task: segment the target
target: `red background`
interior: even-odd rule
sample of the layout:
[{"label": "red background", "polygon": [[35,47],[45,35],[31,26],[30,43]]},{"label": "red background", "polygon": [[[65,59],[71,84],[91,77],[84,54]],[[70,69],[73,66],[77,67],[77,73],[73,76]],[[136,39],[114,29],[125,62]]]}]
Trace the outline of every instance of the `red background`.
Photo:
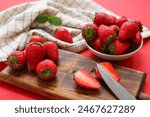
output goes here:
[{"label": "red background", "polygon": [[[148,0],[133,0],[135,1],[127,0],[93,0],[95,1],[103,6],[108,9],[121,16],[125,16],[129,18],[135,18],[141,20],[141,21],[144,25],[150,29],[150,25],[149,21],[150,21],[149,9],[150,5],[150,1]],[[144,44],[142,48],[137,54],[126,60],[120,61],[115,62],[115,63],[131,68],[142,71],[147,73],[147,77],[143,87],[142,90],[145,93],[150,94],[150,62],[149,64],[150,56],[149,52],[150,48],[150,38],[148,38],[144,40]],[[31,94],[31,93],[7,84],[0,82],[0,99],[8,99],[6,100],[13,99],[15,100],[20,99],[26,99],[24,100],[31,99],[47,99],[45,98],[37,95]],[[0,11],[5,10],[5,9],[18,4],[31,1],[37,1],[35,0],[4,0],[3,3],[0,4]],[[88,50],[84,50],[86,51],[81,52],[81,54],[95,58],[95,56]],[[2,70],[5,66],[3,63],[0,63],[0,70]]]}]

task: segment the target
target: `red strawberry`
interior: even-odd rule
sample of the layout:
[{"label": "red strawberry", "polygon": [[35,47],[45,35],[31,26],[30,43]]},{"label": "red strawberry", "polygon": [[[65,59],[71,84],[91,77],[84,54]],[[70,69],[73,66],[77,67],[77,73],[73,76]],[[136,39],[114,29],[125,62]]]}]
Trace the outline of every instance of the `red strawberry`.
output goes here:
[{"label": "red strawberry", "polygon": [[43,44],[45,45],[44,46],[46,51],[46,56],[54,62],[57,62],[58,60],[58,49],[57,44],[56,44],[53,42],[47,42]]},{"label": "red strawberry", "polygon": [[130,49],[130,44],[127,42],[122,42],[118,40],[113,41],[115,42],[110,43],[108,47],[111,54],[113,54],[117,55],[122,54],[126,52]]},{"label": "red strawberry", "polygon": [[135,45],[140,45],[142,41],[142,36],[140,32],[138,32],[134,38],[132,40]]},{"label": "red strawberry", "polygon": [[35,71],[37,64],[42,61],[45,55],[45,49],[43,45],[44,44],[42,44],[38,42],[31,42],[33,43],[29,43],[26,47],[26,55],[28,63],[30,70]]},{"label": "red strawberry", "polygon": [[117,38],[120,28],[116,25],[112,25],[108,27],[112,28],[115,32],[117,34],[115,34]]},{"label": "red strawberry", "polygon": [[102,77],[97,68],[96,69],[94,68],[90,71],[93,73],[95,73],[96,77],[102,80]]},{"label": "red strawberry", "polygon": [[57,28],[55,31],[55,37],[60,40],[65,42],[72,43],[73,43],[73,40],[71,35],[68,31],[67,29],[63,28]]},{"label": "red strawberry", "polygon": [[114,29],[114,28],[104,25],[100,25],[98,29],[98,34],[103,44],[106,44],[107,42],[107,44],[114,40],[115,38],[116,40],[116,33]]},{"label": "red strawberry", "polygon": [[121,27],[122,24],[128,21],[128,19],[124,16],[121,17],[117,19],[116,18],[115,25],[116,25],[120,27]]},{"label": "red strawberry", "polygon": [[36,70],[36,74],[43,80],[50,80],[55,78],[57,71],[57,67],[54,62],[48,59],[42,61],[37,65]]},{"label": "red strawberry", "polygon": [[120,28],[119,35],[118,33],[119,39],[119,40],[123,41],[131,38],[134,38],[138,31],[138,27],[135,23],[131,22],[128,21],[128,22],[123,23],[121,27]]},{"label": "red strawberry", "polygon": [[121,78],[119,76],[112,65],[108,62],[102,62],[98,64],[100,64],[113,78],[117,81],[119,82]]},{"label": "red strawberry", "polygon": [[97,34],[98,28],[95,24],[89,23],[85,25],[82,29],[82,35],[84,39],[88,42],[95,40],[97,38]]},{"label": "red strawberry", "polygon": [[43,43],[44,42],[44,38],[40,36],[33,36],[29,39],[29,43],[34,42],[38,42]]},{"label": "red strawberry", "polygon": [[95,71],[95,73],[97,77],[98,78],[102,80],[102,77],[97,68]]},{"label": "red strawberry", "polygon": [[95,50],[100,51],[102,50],[103,46],[102,42],[101,42],[100,38],[97,38],[94,42],[93,46]]},{"label": "red strawberry", "polygon": [[26,62],[26,55],[24,51],[14,51],[16,52],[12,52],[7,58],[7,60],[6,64],[10,66],[8,67],[10,67],[15,70],[18,69],[19,69],[23,68],[26,64],[27,60]]},{"label": "red strawberry", "polygon": [[129,19],[129,21],[135,23],[138,27],[139,31],[142,32],[143,30],[142,24],[141,21],[134,19]]},{"label": "red strawberry", "polygon": [[117,32],[119,31],[119,27],[116,25],[110,25],[112,26],[108,26]]},{"label": "red strawberry", "polygon": [[100,13],[96,13],[94,20],[94,25],[95,23],[98,27],[99,26],[103,24],[109,26],[114,24],[116,19],[117,18],[111,15],[109,15],[103,12],[98,12]]},{"label": "red strawberry", "polygon": [[77,70],[74,74],[74,79],[77,84],[81,87],[89,89],[97,89],[98,90],[101,86],[99,82],[95,79],[91,73],[85,70]]}]

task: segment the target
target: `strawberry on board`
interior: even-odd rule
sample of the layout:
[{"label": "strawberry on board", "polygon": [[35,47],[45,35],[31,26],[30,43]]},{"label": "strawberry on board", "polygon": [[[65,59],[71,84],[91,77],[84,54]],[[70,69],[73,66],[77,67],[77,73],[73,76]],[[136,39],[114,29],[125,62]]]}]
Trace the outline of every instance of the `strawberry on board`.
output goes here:
[{"label": "strawberry on board", "polygon": [[29,43],[26,47],[25,52],[26,50],[26,55],[29,68],[31,71],[35,71],[37,64],[42,61],[45,56],[45,49],[43,45],[44,44],[42,44],[39,42],[31,42],[33,43]]},{"label": "strawberry on board", "polygon": [[102,80],[102,77],[98,70],[99,69],[95,69],[95,73],[97,77],[98,78]]},{"label": "strawberry on board", "polygon": [[95,76],[101,80],[102,80],[102,77],[97,68],[96,69],[94,68],[90,71],[95,74]]},{"label": "strawberry on board", "polygon": [[118,25],[116,26],[121,27],[122,24],[128,21],[127,17],[123,16],[115,20],[115,25]]},{"label": "strawberry on board", "polygon": [[44,38],[41,36],[33,36],[29,39],[29,43],[33,42],[37,42],[44,43]]},{"label": "strawberry on board", "polygon": [[100,64],[113,78],[117,81],[119,82],[121,78],[120,77],[115,70],[111,63],[107,62],[102,62],[98,64]]},{"label": "strawberry on board", "polygon": [[123,23],[120,28],[118,36],[119,36],[119,40],[124,41],[128,39],[134,38],[138,31],[139,31],[138,26],[134,23],[129,21],[124,23]]},{"label": "strawberry on board", "polygon": [[47,42],[45,43],[44,44],[44,45],[46,53],[46,57],[53,61],[53,62],[57,62],[58,60],[58,49],[57,44],[56,44],[53,42]]},{"label": "strawberry on board", "polygon": [[73,72],[74,74],[74,80],[77,84],[78,85],[81,87],[89,89],[94,89],[98,90],[101,86],[99,82],[95,79],[91,73],[85,70],[78,70]]},{"label": "strawberry on board", "polygon": [[98,29],[97,25],[91,23],[87,23],[89,24],[84,25],[82,29],[82,35],[84,39],[88,42],[92,41],[96,39],[98,34],[97,33]]},{"label": "strawberry on board", "polygon": [[102,51],[103,45],[100,39],[101,38],[96,38],[98,39],[94,40],[93,48],[98,51]]},{"label": "strawberry on board", "polygon": [[55,37],[60,40],[68,43],[73,43],[73,40],[71,35],[68,31],[67,29],[63,28],[57,28],[55,31]]},{"label": "strawberry on board", "polygon": [[54,62],[48,59],[42,61],[37,65],[36,70],[36,74],[43,80],[50,80],[55,78],[57,71],[57,67]]},{"label": "strawberry on board", "polygon": [[122,42],[118,40],[114,40],[116,41],[110,43],[108,47],[111,54],[118,55],[122,54],[126,52],[130,49],[130,44],[127,42]]},{"label": "strawberry on board", "polygon": [[99,26],[103,24],[109,26],[114,24],[116,19],[116,17],[111,15],[109,15],[103,12],[99,12],[95,14],[94,21],[94,25],[95,23],[98,27]]},{"label": "strawberry on board", "polygon": [[26,64],[27,60],[26,59],[26,55],[24,51],[14,51],[16,52],[12,52],[7,58],[6,64],[13,69],[14,69],[14,70],[23,68]]},{"label": "strawberry on board", "polygon": [[107,26],[102,24],[102,25],[99,26],[98,30],[98,34],[103,44],[108,44],[114,40],[116,39],[116,31],[114,30],[115,29],[110,26]]}]

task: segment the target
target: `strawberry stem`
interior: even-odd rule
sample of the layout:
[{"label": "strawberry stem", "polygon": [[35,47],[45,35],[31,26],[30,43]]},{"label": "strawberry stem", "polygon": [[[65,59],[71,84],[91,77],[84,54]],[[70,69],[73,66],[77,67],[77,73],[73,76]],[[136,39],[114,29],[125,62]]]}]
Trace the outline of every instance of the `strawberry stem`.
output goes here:
[{"label": "strawberry stem", "polygon": [[18,57],[16,56],[10,56],[7,61],[6,64],[10,66],[14,69],[19,69],[20,65],[18,63]]},{"label": "strawberry stem", "polygon": [[95,68],[92,68],[91,73],[94,73],[95,72]]},{"label": "strawberry stem", "polygon": [[78,70],[73,70],[72,72],[73,76]]},{"label": "strawberry stem", "polygon": [[34,45],[32,44],[38,45],[42,47],[44,45],[42,43],[38,42],[33,42],[29,43],[29,45]]},{"label": "strawberry stem", "polygon": [[84,30],[83,34],[84,32],[84,36],[87,41],[91,41],[95,38],[97,34],[95,30],[90,26],[89,26]]},{"label": "strawberry stem", "polygon": [[40,76],[46,78],[48,78],[54,75],[53,71],[46,66],[46,68],[41,70],[40,71]]}]

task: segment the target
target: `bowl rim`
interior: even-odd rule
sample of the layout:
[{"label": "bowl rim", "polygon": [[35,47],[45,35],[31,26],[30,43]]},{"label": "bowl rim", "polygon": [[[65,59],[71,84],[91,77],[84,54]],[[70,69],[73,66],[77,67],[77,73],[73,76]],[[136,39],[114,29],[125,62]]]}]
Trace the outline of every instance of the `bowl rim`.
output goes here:
[{"label": "bowl rim", "polygon": [[101,54],[103,56],[111,57],[115,58],[116,56],[116,58],[129,56],[137,52],[142,48],[143,44],[143,38],[140,45],[136,50],[135,50],[131,52],[125,54],[117,55],[106,54],[98,51],[89,46],[86,41],[85,41],[88,48],[93,51],[97,54]]}]

